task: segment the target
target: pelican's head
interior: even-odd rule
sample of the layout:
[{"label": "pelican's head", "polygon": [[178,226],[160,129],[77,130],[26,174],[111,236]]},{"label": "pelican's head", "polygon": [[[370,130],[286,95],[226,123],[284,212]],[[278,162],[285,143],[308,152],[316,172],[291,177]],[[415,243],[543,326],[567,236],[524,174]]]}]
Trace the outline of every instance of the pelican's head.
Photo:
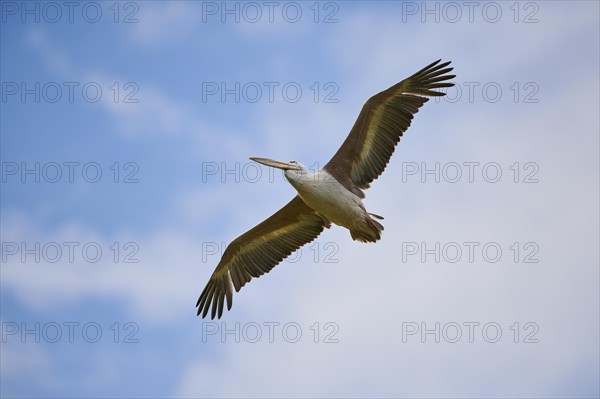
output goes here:
[{"label": "pelican's head", "polygon": [[307,170],[304,165],[296,161],[283,162],[265,158],[254,157],[250,157],[250,159],[256,162],[272,167],[284,170],[284,173],[287,179],[293,179],[299,175],[306,174]]}]

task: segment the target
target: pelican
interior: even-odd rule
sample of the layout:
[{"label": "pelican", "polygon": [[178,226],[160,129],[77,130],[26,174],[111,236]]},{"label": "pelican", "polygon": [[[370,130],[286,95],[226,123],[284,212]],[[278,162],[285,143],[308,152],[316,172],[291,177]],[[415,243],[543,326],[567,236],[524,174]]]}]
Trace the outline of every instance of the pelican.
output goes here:
[{"label": "pelican", "polygon": [[456,76],[447,74],[454,69],[448,67],[450,61],[443,63],[438,60],[398,83],[368,99],[364,105],[348,136],[331,160],[321,169],[311,174],[301,163],[295,161],[281,162],[265,158],[251,157],[252,161],[283,170],[285,177],[298,193],[289,203],[258,225],[235,239],[230,243],[196,303],[197,314],[205,318],[211,309],[211,319],[222,317],[225,300],[228,310],[232,308],[233,290],[237,292],[253,278],[257,278],[268,272],[293,252],[318,237],[321,232],[333,223],[348,229],[353,240],[364,242],[375,242],[380,239],[384,228],[379,221],[382,217],[368,212],[362,202],[365,197],[363,190],[369,188],[371,182],[381,175],[403,134],[409,127],[414,115],[430,96],[444,96],[444,92],[433,90],[454,86],[448,81]]}]

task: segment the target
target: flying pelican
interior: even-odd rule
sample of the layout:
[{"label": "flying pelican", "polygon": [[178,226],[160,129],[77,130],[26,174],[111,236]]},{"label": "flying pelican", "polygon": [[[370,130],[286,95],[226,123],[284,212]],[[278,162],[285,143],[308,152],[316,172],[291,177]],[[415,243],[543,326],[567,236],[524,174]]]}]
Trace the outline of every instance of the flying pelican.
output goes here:
[{"label": "flying pelican", "polygon": [[260,224],[233,240],[226,250],[196,304],[198,315],[206,316],[211,308],[211,319],[222,317],[224,301],[231,310],[234,288],[237,293],[247,282],[268,272],[293,252],[316,238],[325,228],[329,228],[332,222],[348,229],[353,240],[364,242],[374,242],[380,239],[383,226],[377,221],[384,218],[367,212],[361,200],[365,197],[363,190],[369,188],[371,182],[381,175],[403,134],[409,127],[414,115],[430,96],[442,96],[446,94],[432,89],[449,88],[455,84],[446,81],[456,77],[448,74],[454,68],[447,68],[450,62],[442,63],[438,60],[409,77],[367,100],[348,136],[331,160],[322,169],[310,174],[303,165],[295,161],[282,162],[264,158],[250,157],[254,161],[272,167],[282,169],[286,178],[298,193],[289,203]]}]

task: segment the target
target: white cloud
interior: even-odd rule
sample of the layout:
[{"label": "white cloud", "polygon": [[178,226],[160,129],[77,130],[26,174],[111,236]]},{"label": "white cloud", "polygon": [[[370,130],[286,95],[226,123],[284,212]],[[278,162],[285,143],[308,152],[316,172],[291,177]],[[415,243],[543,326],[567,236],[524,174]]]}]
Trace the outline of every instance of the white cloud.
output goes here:
[{"label": "white cloud", "polygon": [[[201,284],[188,277],[197,271],[201,253],[196,239],[179,235],[167,230],[141,237],[123,233],[115,236],[105,237],[90,229],[79,225],[64,225],[53,231],[44,231],[27,217],[6,212],[3,216],[2,233],[4,243],[26,243],[27,248],[32,249],[38,242],[40,261],[36,262],[34,255],[27,255],[24,263],[21,254],[7,255],[2,271],[2,289],[12,291],[21,302],[38,311],[53,309],[57,306],[86,298],[123,298],[135,315],[154,320],[168,320],[181,317],[186,311],[193,311],[193,297]],[[69,242],[76,242],[73,246],[73,262],[69,258]],[[128,254],[138,263],[123,262]],[[116,256],[115,242],[119,243],[120,251]],[[189,296],[183,293],[193,285],[193,294],[188,291]],[[59,256],[55,250],[58,245],[62,249]],[[133,243],[132,247],[124,248],[125,243]],[[95,248],[100,248],[101,254],[97,256]],[[180,314],[173,309],[181,309]]]}]

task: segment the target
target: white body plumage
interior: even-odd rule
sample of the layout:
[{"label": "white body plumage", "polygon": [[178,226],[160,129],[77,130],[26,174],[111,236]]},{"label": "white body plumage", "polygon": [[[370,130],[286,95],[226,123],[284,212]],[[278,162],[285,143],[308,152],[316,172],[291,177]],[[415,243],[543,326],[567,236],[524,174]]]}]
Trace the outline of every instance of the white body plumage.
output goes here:
[{"label": "white body plumage", "polygon": [[284,172],[286,178],[297,191],[299,195],[306,204],[335,224],[348,228],[351,232],[353,238],[363,241],[376,241],[380,237],[380,232],[383,228],[378,222],[374,221],[366,210],[360,198],[347,189],[325,170],[321,169],[314,172],[308,172],[302,164],[293,161],[301,170],[289,169]]}]

